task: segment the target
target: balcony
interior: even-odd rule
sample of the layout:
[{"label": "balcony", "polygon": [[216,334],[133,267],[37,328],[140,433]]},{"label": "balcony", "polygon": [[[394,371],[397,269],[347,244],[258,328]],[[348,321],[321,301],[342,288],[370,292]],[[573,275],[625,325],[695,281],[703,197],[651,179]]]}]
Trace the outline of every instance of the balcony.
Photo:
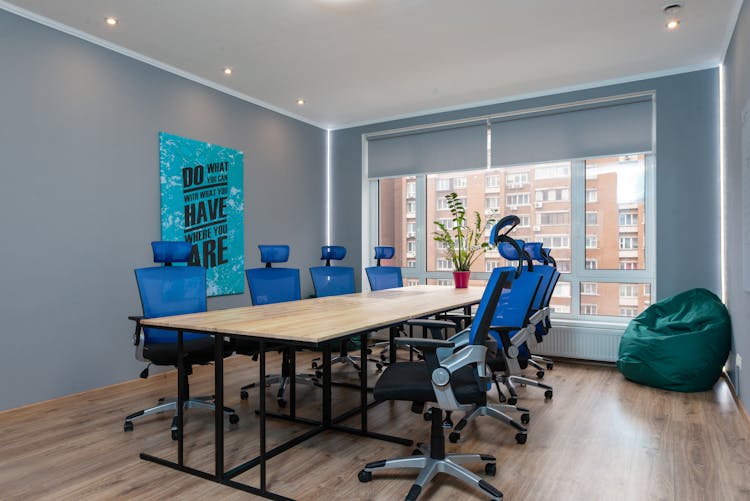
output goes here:
[{"label": "balcony", "polygon": [[619,257],[622,258],[638,258],[638,250],[636,249],[620,249],[619,252]]},{"label": "balcony", "polygon": [[622,306],[638,306],[638,297],[632,296],[620,296],[619,299],[619,305]]}]

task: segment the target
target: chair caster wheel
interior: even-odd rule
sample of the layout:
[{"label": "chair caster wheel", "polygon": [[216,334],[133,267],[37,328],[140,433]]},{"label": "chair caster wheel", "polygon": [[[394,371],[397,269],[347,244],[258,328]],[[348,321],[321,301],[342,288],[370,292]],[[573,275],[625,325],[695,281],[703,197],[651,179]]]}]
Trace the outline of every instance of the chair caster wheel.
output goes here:
[{"label": "chair caster wheel", "polygon": [[236,414],[230,414],[229,417],[229,423],[232,424],[237,424],[239,421],[239,416]]},{"label": "chair caster wheel", "polygon": [[458,432],[451,432],[449,435],[449,441],[452,443],[457,443],[460,439],[460,433]]},{"label": "chair caster wheel", "polygon": [[530,421],[530,414],[528,413],[523,413],[521,416],[521,420],[522,424],[528,424]]},{"label": "chair caster wheel", "polygon": [[542,379],[544,378],[545,372],[540,370],[539,372],[538,370],[536,374],[537,378]]},{"label": "chair caster wheel", "polygon": [[548,363],[547,362],[546,367],[549,370],[553,370],[554,365],[552,364],[554,363]]},{"label": "chair caster wheel", "polygon": [[311,366],[313,370],[318,368],[318,366],[317,362],[312,362]]},{"label": "chair caster wheel", "polygon": [[240,392],[240,396],[241,400],[247,400],[249,397],[249,395],[247,391],[243,390]]},{"label": "chair caster wheel", "polygon": [[422,451],[419,449],[414,449],[411,454],[413,456],[419,456],[423,455]]},{"label": "chair caster wheel", "polygon": [[315,376],[318,379],[322,379],[323,375],[322,371],[316,369]]},{"label": "chair caster wheel", "polygon": [[366,352],[369,355],[373,354],[372,353],[372,349],[368,348],[367,347]]},{"label": "chair caster wheel", "polygon": [[428,411],[423,414],[423,419],[426,421],[431,421],[432,417],[432,413],[429,411]]},{"label": "chair caster wheel", "polygon": [[365,470],[361,470],[358,475],[358,478],[360,482],[364,483],[369,482],[372,478],[372,472],[367,471]]},{"label": "chair caster wheel", "polygon": [[494,463],[487,463],[485,466],[485,473],[490,476],[495,476],[496,474],[496,464]]},{"label": "chair caster wheel", "polygon": [[544,394],[545,398],[546,399],[548,400],[553,398],[553,391],[551,390],[546,390]]},{"label": "chair caster wheel", "polygon": [[277,403],[280,408],[285,408],[287,404],[287,401],[284,399],[279,398],[281,399],[277,399]]},{"label": "chair caster wheel", "polygon": [[508,400],[507,399],[503,393],[499,394],[499,401],[500,403],[504,403]]},{"label": "chair caster wheel", "polygon": [[376,368],[378,372],[381,372],[383,369],[383,365],[380,363],[376,363]]},{"label": "chair caster wheel", "polygon": [[527,440],[527,434],[525,433],[517,433],[515,437],[516,442],[519,444],[525,444]]},{"label": "chair caster wheel", "polygon": [[174,440],[178,440],[178,430],[176,429],[172,429],[171,432],[171,439]]},{"label": "chair caster wheel", "polygon": [[133,431],[134,427],[134,425],[132,421],[125,421],[124,424],[124,432],[126,432]]},{"label": "chair caster wheel", "polygon": [[517,398],[515,397],[511,397],[507,399],[507,403],[510,405],[516,405],[517,403]]}]

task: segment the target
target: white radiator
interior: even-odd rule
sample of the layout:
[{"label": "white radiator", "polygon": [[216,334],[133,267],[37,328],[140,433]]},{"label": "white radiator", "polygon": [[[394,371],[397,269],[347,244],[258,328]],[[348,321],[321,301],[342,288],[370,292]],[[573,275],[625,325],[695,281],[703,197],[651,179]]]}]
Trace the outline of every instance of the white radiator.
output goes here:
[{"label": "white radiator", "polygon": [[532,348],[533,354],[599,361],[613,362],[617,361],[619,343],[626,325],[592,323],[588,325],[560,325],[559,320],[549,334],[543,338],[543,342]]}]

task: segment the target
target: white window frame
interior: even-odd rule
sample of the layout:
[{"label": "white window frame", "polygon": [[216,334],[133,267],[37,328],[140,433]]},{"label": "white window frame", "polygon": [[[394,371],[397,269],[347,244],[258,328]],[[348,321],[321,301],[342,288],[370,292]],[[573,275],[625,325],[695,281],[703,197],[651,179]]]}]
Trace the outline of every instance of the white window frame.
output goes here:
[{"label": "white window frame", "polygon": [[462,176],[463,177],[457,177],[453,178],[452,184],[454,189],[462,189],[466,188],[467,184],[467,180],[466,177]]}]

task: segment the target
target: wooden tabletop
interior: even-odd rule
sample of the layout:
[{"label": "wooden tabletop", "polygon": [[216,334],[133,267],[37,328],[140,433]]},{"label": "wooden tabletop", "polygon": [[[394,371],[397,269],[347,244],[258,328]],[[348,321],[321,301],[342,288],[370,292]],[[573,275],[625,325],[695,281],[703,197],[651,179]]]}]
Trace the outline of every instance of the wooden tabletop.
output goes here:
[{"label": "wooden tabletop", "polygon": [[225,334],[241,335],[257,338],[318,344],[348,335],[389,326],[413,318],[421,317],[480,302],[484,287],[472,287],[461,289],[445,286],[419,285],[409,287],[318,298],[259,306],[253,306],[142,320],[142,324],[149,326]]}]

